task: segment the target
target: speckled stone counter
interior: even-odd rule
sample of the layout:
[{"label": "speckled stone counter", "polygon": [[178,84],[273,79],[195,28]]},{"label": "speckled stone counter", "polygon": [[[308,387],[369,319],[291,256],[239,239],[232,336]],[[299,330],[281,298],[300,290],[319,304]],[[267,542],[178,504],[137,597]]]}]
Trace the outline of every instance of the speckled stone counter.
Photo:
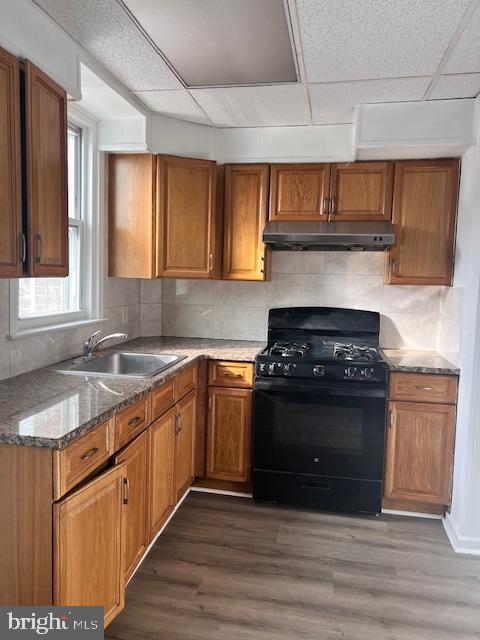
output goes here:
[{"label": "speckled stone counter", "polygon": [[434,351],[403,350],[391,349],[382,349],[382,352],[388,364],[390,371],[406,372],[423,373],[445,375],[460,375],[460,369]]},{"label": "speckled stone counter", "polygon": [[116,346],[116,350],[146,353],[168,353],[185,356],[183,360],[155,377],[147,379],[75,376],[62,374],[52,370],[68,365],[71,361],[38,370],[0,382],[0,443],[4,443],[53,448],[61,448],[173,377],[198,359],[205,358],[240,361],[254,361],[256,355],[265,345],[259,342],[164,337],[138,339]]}]

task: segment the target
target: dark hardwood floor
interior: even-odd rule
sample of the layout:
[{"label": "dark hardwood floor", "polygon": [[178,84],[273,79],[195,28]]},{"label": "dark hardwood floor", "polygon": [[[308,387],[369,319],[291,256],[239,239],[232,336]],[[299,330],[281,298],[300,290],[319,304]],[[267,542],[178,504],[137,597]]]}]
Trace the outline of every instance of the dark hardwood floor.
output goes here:
[{"label": "dark hardwood floor", "polygon": [[455,554],[452,550],[440,521],[393,516],[369,517],[350,517],[254,504],[250,499],[191,492],[128,586],[125,609],[107,629],[105,637],[113,639],[206,640],[469,640],[480,638],[480,558]]}]

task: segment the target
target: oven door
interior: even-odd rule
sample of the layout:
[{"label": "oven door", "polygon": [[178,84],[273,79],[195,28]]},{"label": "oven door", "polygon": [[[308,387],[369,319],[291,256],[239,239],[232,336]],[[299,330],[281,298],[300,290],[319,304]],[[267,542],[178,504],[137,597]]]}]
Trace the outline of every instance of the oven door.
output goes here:
[{"label": "oven door", "polygon": [[386,389],[380,386],[358,383],[343,384],[302,381],[256,379],[255,383],[254,464],[255,469],[372,479],[383,479],[383,468],[386,415]]}]

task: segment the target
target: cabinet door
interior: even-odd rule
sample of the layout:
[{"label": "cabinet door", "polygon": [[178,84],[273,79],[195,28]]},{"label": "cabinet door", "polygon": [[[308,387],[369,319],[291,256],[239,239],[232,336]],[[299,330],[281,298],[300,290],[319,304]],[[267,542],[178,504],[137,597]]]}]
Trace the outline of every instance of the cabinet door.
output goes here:
[{"label": "cabinet door", "polygon": [[269,166],[265,164],[252,164],[250,165],[226,165],[225,170],[224,232],[223,278],[229,280],[265,280],[268,265],[266,264],[267,250],[262,240],[262,235],[267,217],[267,203],[269,180]]},{"label": "cabinet door", "polygon": [[124,494],[124,464],[106,472],[54,506],[54,604],[61,606],[78,606],[95,605],[104,607],[105,624],[109,623],[124,607],[124,579],[122,561],[122,517]]},{"label": "cabinet door", "polygon": [[450,501],[450,491],[452,470],[455,426],[455,407],[450,405],[390,402],[390,422],[388,430],[385,487],[385,497],[414,501],[448,505]]},{"label": "cabinet door", "polygon": [[127,504],[125,505],[123,523],[124,559],[123,565],[126,582],[129,578],[143,555],[148,545],[149,539],[148,506],[149,449],[150,436],[148,432],[144,432],[122,451],[117,455],[115,460],[116,464],[125,463],[125,474],[127,483],[126,492]]},{"label": "cabinet door", "polygon": [[328,205],[330,174],[330,164],[272,164],[271,169],[271,182],[269,216],[270,220],[299,220],[328,219]]},{"label": "cabinet door", "polygon": [[111,154],[109,158],[109,276],[115,277],[154,278],[154,256],[155,240],[154,235],[156,175],[156,157],[149,154]]},{"label": "cabinet door", "polygon": [[174,472],[173,468],[174,454],[174,432],[176,421],[176,409],[175,407],[151,425],[149,430],[150,436],[150,533],[152,537],[160,530],[175,503],[174,496]]},{"label": "cabinet door", "polygon": [[194,435],[196,420],[196,393],[194,390],[177,404],[177,414],[175,432],[175,461],[174,465],[175,485],[175,493],[177,502],[181,498],[183,494],[193,481],[194,473]]},{"label": "cabinet door", "polygon": [[331,169],[330,208],[330,220],[375,220],[380,219],[391,220],[393,189],[393,162],[359,162],[357,163],[333,164]]},{"label": "cabinet door", "polygon": [[395,244],[390,251],[387,280],[391,284],[418,284],[451,285],[453,270],[454,244],[458,192],[459,166],[458,159],[445,160],[405,161],[395,163],[395,173],[392,221],[395,227]]},{"label": "cabinet door", "polygon": [[27,178],[28,244],[29,274],[33,276],[52,277],[68,276],[68,215],[67,192],[67,122],[66,109],[67,101],[65,91],[28,60],[25,64],[26,143]]},{"label": "cabinet door", "polygon": [[216,236],[216,218],[215,214],[216,194],[216,163],[212,161],[166,156],[158,156],[157,179],[157,210],[158,230],[157,253],[157,276],[180,278],[211,278],[218,259],[215,240]]},{"label": "cabinet door", "polygon": [[22,213],[21,190],[21,153],[20,130],[20,87],[19,64],[17,58],[0,48],[0,230],[0,278],[18,277],[22,275]]},{"label": "cabinet door", "polygon": [[252,401],[252,391],[244,389],[216,388],[209,388],[208,434],[207,439],[207,477],[224,480],[246,482],[250,480],[251,460]]}]

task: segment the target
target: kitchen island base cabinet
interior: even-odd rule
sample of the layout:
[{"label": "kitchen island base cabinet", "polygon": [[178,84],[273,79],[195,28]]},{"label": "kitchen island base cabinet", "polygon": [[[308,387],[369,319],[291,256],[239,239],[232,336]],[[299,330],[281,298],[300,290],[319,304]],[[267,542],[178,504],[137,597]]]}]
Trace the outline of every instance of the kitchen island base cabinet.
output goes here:
[{"label": "kitchen island base cabinet", "polygon": [[60,606],[70,606],[103,605],[106,626],[124,607],[124,582],[122,536],[122,514],[124,503],[128,500],[125,490],[125,465],[120,465],[105,472],[54,506],[54,604]]},{"label": "kitchen island base cabinet", "polygon": [[174,497],[173,474],[174,446],[176,415],[177,415],[175,406],[150,427],[150,534],[152,538],[161,528],[171,512],[175,503]]},{"label": "kitchen island base cabinet", "polygon": [[175,444],[174,467],[175,489],[175,503],[179,500],[192,483],[194,476],[194,433],[196,421],[196,392],[192,391],[188,395],[178,402],[176,406],[177,411],[175,423]]}]

